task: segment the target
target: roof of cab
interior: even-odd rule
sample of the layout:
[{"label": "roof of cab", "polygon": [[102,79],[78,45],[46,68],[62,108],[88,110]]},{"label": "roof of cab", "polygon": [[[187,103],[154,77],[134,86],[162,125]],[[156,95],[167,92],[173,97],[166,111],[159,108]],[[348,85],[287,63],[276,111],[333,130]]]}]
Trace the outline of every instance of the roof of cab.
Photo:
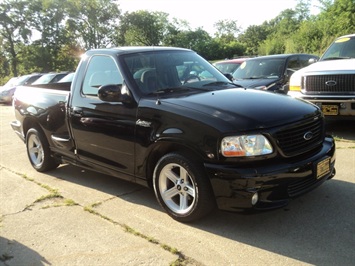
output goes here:
[{"label": "roof of cab", "polygon": [[121,47],[108,48],[98,49],[93,49],[86,52],[86,54],[90,55],[93,54],[100,54],[98,53],[107,54],[115,54],[120,53],[118,54],[133,53],[141,52],[162,51],[191,51],[193,50],[183,48],[173,47],[153,46],[125,46]]}]

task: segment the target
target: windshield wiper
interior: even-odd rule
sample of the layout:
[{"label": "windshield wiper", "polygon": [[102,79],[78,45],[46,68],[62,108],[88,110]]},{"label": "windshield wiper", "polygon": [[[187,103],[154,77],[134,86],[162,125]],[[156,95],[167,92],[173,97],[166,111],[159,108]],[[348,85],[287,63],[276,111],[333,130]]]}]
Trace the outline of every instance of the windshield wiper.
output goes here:
[{"label": "windshield wiper", "polygon": [[202,85],[204,86],[208,86],[223,85],[232,85],[236,87],[243,87],[238,84],[236,84],[232,82],[216,81],[217,82],[213,82]]},{"label": "windshield wiper", "polygon": [[152,94],[159,94],[168,93],[181,92],[185,92],[195,88],[188,87],[184,86],[180,87],[172,87],[162,88],[152,92]]},{"label": "windshield wiper", "polygon": [[244,79],[263,79],[267,77],[265,76],[253,76],[249,77]]},{"label": "windshield wiper", "polygon": [[347,59],[351,59],[351,57],[330,57],[322,59],[322,61],[331,60],[336,60]]}]

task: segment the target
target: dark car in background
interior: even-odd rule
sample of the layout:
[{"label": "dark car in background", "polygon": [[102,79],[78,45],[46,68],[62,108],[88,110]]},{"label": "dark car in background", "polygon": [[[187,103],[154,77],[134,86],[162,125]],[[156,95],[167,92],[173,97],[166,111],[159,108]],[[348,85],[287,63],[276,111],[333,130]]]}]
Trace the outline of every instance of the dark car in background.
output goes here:
[{"label": "dark car in background", "polygon": [[213,63],[213,65],[223,73],[226,74],[232,74],[242,63],[248,59],[249,58],[238,58],[234,59],[229,59]]},{"label": "dark car in background", "polygon": [[287,94],[289,87],[289,80],[291,75],[296,71],[311,64],[319,59],[319,57],[311,54],[277,54],[279,55],[259,56],[261,57],[252,58],[246,61],[238,68],[237,68],[233,74],[233,82],[245,88],[250,88],[282,93]]},{"label": "dark car in background", "polygon": [[33,73],[31,74],[25,75],[15,78],[10,79],[1,89],[0,92],[0,103],[11,103],[12,101],[13,96],[17,86],[28,85],[30,85],[44,74],[38,73]]}]

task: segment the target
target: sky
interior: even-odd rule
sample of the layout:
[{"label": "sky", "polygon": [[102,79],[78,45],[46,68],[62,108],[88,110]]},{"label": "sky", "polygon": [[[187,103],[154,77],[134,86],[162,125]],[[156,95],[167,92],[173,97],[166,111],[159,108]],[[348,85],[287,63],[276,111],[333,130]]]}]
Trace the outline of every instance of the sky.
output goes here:
[{"label": "sky", "polygon": [[247,29],[251,25],[261,25],[264,21],[268,21],[276,17],[282,11],[286,9],[294,9],[299,1],[296,0],[118,0],[119,6],[123,13],[128,12],[133,12],[138,10],[159,11],[164,12],[169,14],[171,18],[175,18],[187,21],[193,30],[199,27],[201,27],[211,35],[213,36],[215,32],[213,25],[217,22],[224,19],[237,20],[237,26],[243,30]]}]

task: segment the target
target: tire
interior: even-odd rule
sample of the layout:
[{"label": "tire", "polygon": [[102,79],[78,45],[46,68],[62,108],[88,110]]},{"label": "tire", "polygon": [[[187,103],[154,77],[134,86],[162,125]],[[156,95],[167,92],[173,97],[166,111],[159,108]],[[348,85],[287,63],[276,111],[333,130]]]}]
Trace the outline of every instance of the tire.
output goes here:
[{"label": "tire", "polygon": [[31,164],[33,168],[39,172],[43,172],[51,170],[57,168],[59,164],[55,159],[51,156],[48,142],[46,138],[42,132],[32,127],[26,134],[26,144],[27,154]]},{"label": "tire", "polygon": [[207,215],[215,208],[216,204],[209,181],[204,173],[205,172],[201,164],[177,153],[171,153],[162,157],[158,162],[154,170],[153,179],[154,192],[159,203],[172,218],[180,222],[191,222],[199,219]]}]

